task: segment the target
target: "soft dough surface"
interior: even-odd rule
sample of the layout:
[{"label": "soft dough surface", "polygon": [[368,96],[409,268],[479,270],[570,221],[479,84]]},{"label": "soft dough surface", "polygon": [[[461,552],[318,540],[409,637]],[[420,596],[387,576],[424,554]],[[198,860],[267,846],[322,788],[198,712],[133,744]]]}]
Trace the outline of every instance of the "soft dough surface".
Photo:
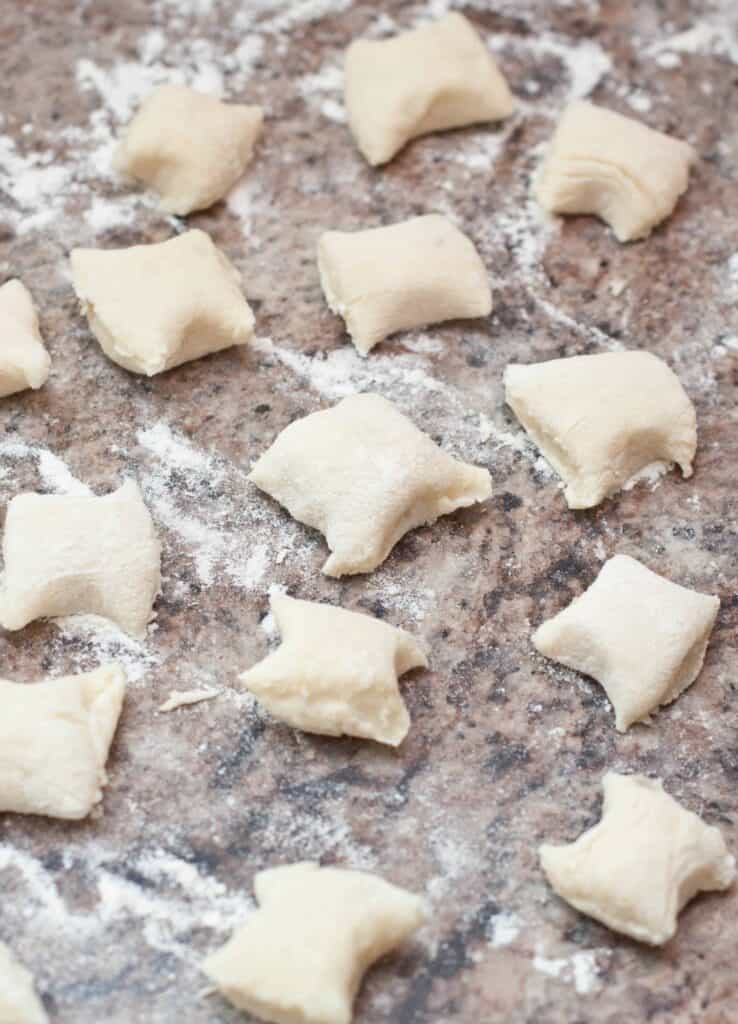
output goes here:
[{"label": "soft dough surface", "polygon": [[0,1024],[48,1024],[48,1017],[34,989],[32,974],[15,958],[6,944],[0,943]]},{"label": "soft dough surface", "polygon": [[49,375],[50,359],[42,341],[36,311],[30,294],[21,281],[14,279],[0,287],[0,398],[28,388],[38,389],[45,383]]}]

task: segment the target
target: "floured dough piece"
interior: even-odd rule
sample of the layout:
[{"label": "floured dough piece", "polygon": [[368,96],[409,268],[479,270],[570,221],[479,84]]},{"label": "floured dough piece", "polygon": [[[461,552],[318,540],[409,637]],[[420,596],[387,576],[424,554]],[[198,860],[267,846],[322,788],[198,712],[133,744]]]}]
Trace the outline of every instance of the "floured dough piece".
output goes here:
[{"label": "floured dough piece", "polygon": [[611,227],[619,241],[624,242],[645,237],[661,222],[671,214],[680,196],[687,190],[690,166],[697,159],[693,148],[686,143],[650,128],[633,119],[584,101],[576,101],[565,109],[534,187],[537,199],[546,210],[553,213],[596,214]]},{"label": "floured dough piece", "polygon": [[735,876],[735,858],[729,854],[719,829],[708,826],[664,791],[661,782],[638,775],[622,775],[610,771],[603,778],[604,800],[602,819],[575,842],[565,846],[542,845],[539,851],[542,868],[556,893],[581,912],[626,935],[650,945],[662,945],[675,935],[679,911],[700,891],[727,890]]},{"label": "floured dough piece", "polygon": [[0,398],[29,388],[38,389],[47,381],[50,367],[50,358],[45,348],[40,334],[38,320],[31,296],[20,280],[14,279],[0,287]]},{"label": "floured dough piece", "polygon": [[130,371],[152,376],[183,363],[232,346],[245,344],[253,337],[254,316],[241,291],[240,275],[203,230],[191,230],[164,242],[115,250],[75,249],[70,253],[75,290],[93,333],[109,358]]},{"label": "floured dough piece", "polygon": [[0,681],[0,810],[70,819],[83,819],[102,798],[102,788],[106,782],[105,764],[121,710],[126,682],[124,670],[118,664],[107,664],[92,672],[27,684]]},{"label": "floured dough piece", "polygon": [[[48,1024],[48,1017],[35,991],[31,973],[19,962],[5,944],[0,943],[0,1024]],[[3,751],[0,747],[0,758]]]},{"label": "floured dough piece", "polygon": [[404,534],[419,525],[433,523],[438,517],[491,497],[491,479],[488,471],[457,461],[437,447],[387,400],[373,393],[348,396],[332,408],[303,417],[287,426],[252,469],[249,479],[287,508],[293,517],[323,533],[332,553],[322,568],[330,577],[369,572],[381,563]]},{"label": "floured dough piece", "polygon": [[505,374],[505,399],[552,467],[566,483],[565,495],[569,508],[590,508],[624,487],[640,473],[658,463],[662,469],[676,461],[685,477],[691,476],[697,441],[695,409],[676,375],[657,357],[643,350],[561,358],[531,365],[509,364]]},{"label": "floured dough piece", "polygon": [[420,898],[373,875],[303,862],[262,871],[256,876],[254,886],[259,908],[224,946],[207,958],[202,969],[233,1005],[273,1024],[351,1024],[352,1005],[364,973],[372,964],[408,938],[424,922],[425,915]]},{"label": "floured dough piece", "polygon": [[0,625],[9,630],[18,630],[37,618],[89,613],[110,619],[130,635],[142,637],[152,616],[152,607],[160,587],[160,547],[150,515],[135,481],[127,480],[117,491],[101,497],[56,495],[22,494],[12,499],[7,508],[3,546],[5,569],[0,596]]},{"label": "floured dough piece", "polygon": [[561,612],[540,626],[533,635],[533,643],[542,654],[596,679],[604,688],[615,710],[616,728],[622,732],[635,722],[646,720],[652,711],[675,700],[697,677],[702,667],[708,642],[719,608],[719,598],[687,589],[663,578],[629,556],[617,555],[607,561],[591,586]]},{"label": "floured dough piece", "polygon": [[348,735],[362,737],[397,746],[408,733],[410,719],[398,687],[398,676],[415,667],[427,667],[427,659],[414,640],[407,632],[366,615],[324,604],[293,599],[283,594],[272,594],[270,605],[282,636],[282,646],[241,676],[240,680],[275,717],[296,728],[330,736]]},{"label": "floured dough piece", "polygon": [[463,15],[451,13],[437,21],[386,40],[374,41],[361,39],[353,42],[347,51],[345,70],[345,99],[350,129],[360,150],[371,165],[387,163],[409,140],[425,134],[476,123],[504,119],[512,113],[514,102],[507,84],[479,35]]},{"label": "floured dough piece", "polygon": [[322,287],[330,309],[342,317],[356,347],[362,356],[384,338],[400,330],[442,322],[449,319],[483,317],[491,313],[492,301],[487,272],[472,242],[445,217],[433,214],[419,217],[394,225],[350,233],[330,231],[321,236],[318,246],[318,261]]},{"label": "floured dough piece", "polygon": [[156,88],[143,104],[129,125],[124,139],[117,149],[114,160],[116,169],[124,175],[141,180],[160,194],[162,208],[168,212],[180,215],[207,208],[225,196],[251,161],[255,144],[261,132],[263,119],[261,107],[226,103],[183,86],[170,84]]}]

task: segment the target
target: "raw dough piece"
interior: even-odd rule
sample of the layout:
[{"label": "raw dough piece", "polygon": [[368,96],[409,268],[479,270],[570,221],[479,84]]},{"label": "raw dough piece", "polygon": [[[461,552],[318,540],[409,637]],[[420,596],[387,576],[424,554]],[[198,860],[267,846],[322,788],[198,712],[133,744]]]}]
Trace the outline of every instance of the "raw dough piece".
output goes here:
[{"label": "raw dough piece", "polygon": [[0,398],[29,388],[38,389],[47,381],[50,367],[50,358],[45,348],[40,334],[38,320],[31,296],[20,280],[14,279],[0,287]]},{"label": "raw dough piece", "polygon": [[424,134],[486,121],[494,121],[508,117],[512,113],[514,102],[507,84],[479,35],[465,17],[457,13],[451,13],[437,21],[386,40],[374,41],[361,39],[353,42],[347,51],[345,71],[345,100],[350,128],[360,150],[371,165],[386,163],[410,140]]},{"label": "raw dough piece", "polygon": [[671,214],[680,196],[687,189],[690,165],[697,159],[693,148],[684,142],[649,128],[638,121],[584,101],[571,103],[563,114],[534,187],[537,200],[549,213],[596,214],[611,227],[620,242],[644,238],[661,222]]},{"label": "raw dough piece", "polygon": [[719,608],[719,598],[687,589],[663,578],[629,556],[617,555],[607,561],[590,587],[561,612],[541,625],[533,635],[533,643],[542,654],[595,679],[602,685],[615,710],[616,728],[623,733],[634,722],[647,720],[652,711],[675,700],[697,677],[702,667],[708,642]]},{"label": "raw dough piece", "polygon": [[378,959],[408,938],[424,921],[425,915],[420,898],[371,874],[303,862],[262,871],[256,875],[254,886],[259,908],[224,946],[208,957],[202,968],[230,1002],[264,1020],[278,1024],[351,1024],[353,1002],[365,971]]},{"label": "raw dough piece", "polygon": [[539,852],[543,870],[556,893],[581,912],[626,935],[652,945],[662,945],[676,933],[678,912],[700,891],[727,890],[735,876],[735,858],[728,853],[720,831],[703,823],[698,816],[687,810],[663,790],[661,781],[638,775],[622,775],[610,771],[603,778],[604,801],[601,821],[567,846],[541,845]]},{"label": "raw dough piece", "polygon": [[216,98],[179,85],[163,85],[153,91],[132,120],[114,158],[115,167],[121,174],[141,180],[160,194],[162,209],[180,215],[207,208],[225,196],[250,163],[255,144],[261,132],[263,119],[261,107],[224,103]]},{"label": "raw dough piece", "polygon": [[240,680],[275,717],[298,729],[333,736],[348,735],[369,738],[397,747],[409,730],[410,719],[398,687],[398,676],[415,667],[427,667],[427,659],[409,633],[363,614],[349,611],[331,605],[293,599],[283,594],[272,594],[270,605],[282,636],[282,646],[241,676]]},{"label": "raw dough piece", "polygon": [[14,956],[9,948],[0,942],[0,1024],[48,1024],[48,1017],[34,989],[33,978],[31,974]]},{"label": "raw dough piece", "polygon": [[0,810],[70,819],[83,819],[102,798],[102,787],[107,783],[105,764],[121,710],[126,682],[125,672],[113,662],[85,674],[50,679],[37,683],[23,684],[0,680]]},{"label": "raw dough piece", "polygon": [[661,359],[642,350],[562,358],[529,365],[509,364],[505,374],[506,400],[550,464],[566,483],[565,495],[569,508],[590,508],[624,487],[634,476],[656,463],[679,463],[685,478],[691,476],[697,440],[695,409],[677,377]]},{"label": "raw dough piece", "polygon": [[240,275],[203,230],[190,230],[165,242],[113,250],[75,249],[70,253],[75,290],[92,331],[109,358],[130,371],[151,376],[183,363],[232,346],[246,344],[253,336],[254,316],[241,291]]},{"label": "raw dough piece", "polygon": [[184,691],[179,691],[175,690],[171,691],[169,698],[157,709],[161,712],[167,712],[175,710],[181,707],[195,704],[213,699],[219,695],[221,691],[209,688]]},{"label": "raw dough piece", "polygon": [[286,427],[252,469],[249,479],[287,508],[294,518],[322,532],[332,553],[323,566],[323,572],[333,577],[370,571],[379,565],[405,533],[420,525],[433,523],[438,517],[489,498],[492,490],[489,471],[459,462],[441,450],[387,400],[373,393],[346,397],[334,407],[303,417]]},{"label": "raw dough piece", "polygon": [[344,319],[355,346],[365,356],[374,345],[397,331],[458,318],[486,317],[492,310],[491,292],[486,270],[472,242],[445,217],[433,214],[419,217],[394,225],[350,233],[330,231],[319,237],[318,262],[322,287],[329,307]]},{"label": "raw dough piece", "polygon": [[107,617],[132,636],[143,637],[152,615],[152,606],[160,588],[160,547],[152,521],[136,483],[129,479],[116,491],[104,496],[81,496],[22,494],[12,499],[7,508],[3,546],[5,569],[0,596],[0,626],[15,631],[37,618],[87,613]]}]

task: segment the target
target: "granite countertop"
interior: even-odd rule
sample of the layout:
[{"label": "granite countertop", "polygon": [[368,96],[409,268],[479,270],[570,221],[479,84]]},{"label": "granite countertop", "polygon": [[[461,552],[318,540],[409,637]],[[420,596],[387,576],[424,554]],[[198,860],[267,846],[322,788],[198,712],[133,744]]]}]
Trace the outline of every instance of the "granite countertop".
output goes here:
[{"label": "granite countertop", "polygon": [[[408,947],[371,971],[356,1003],[358,1024],[692,1024],[728,1024],[738,1017],[738,893],[698,898],[683,914],[677,937],[661,950],[645,949],[575,912],[551,893],[536,863],[540,841],[569,842],[600,816],[600,779],[607,768],[661,776],[669,792],[720,829],[738,852],[736,674],[736,352],[738,348],[738,19],[733,0],[505,0],[459,4],[489,42],[521,103],[511,121],[425,138],[377,172],[360,159],[342,119],[340,56],[354,36],[386,34],[447,10],[447,2],[223,0],[8,0],[0,6],[3,76],[0,133],[0,273],[23,278],[36,299],[54,367],[46,387],[1,402],[0,483],[2,506],[20,490],[108,492],[128,474],[139,480],[163,541],[163,590],[155,626],[141,645],[94,619],[41,622],[2,638],[3,677],[27,681],[121,659],[132,681],[112,752],[102,813],[78,824],[11,815],[0,816],[0,935],[33,971],[53,1024],[234,1024],[245,1017],[208,995],[197,965],[249,911],[255,871],[303,858],[370,869],[428,897],[431,920]],[[257,318],[258,340],[146,381],[105,359],[76,308],[66,257],[72,245],[120,246],[166,239],[186,225],[157,211],[153,197],[111,179],[110,147],[142,96],[176,71],[186,82],[265,107],[267,126],[252,169],[228,201],[188,221],[208,231],[238,267]],[[394,401],[451,453],[491,469],[493,499],[410,534],[372,575],[336,581],[320,575],[325,544],[245,481],[249,465],[289,422],[357,390],[376,390]],[[676,370],[698,409],[699,447],[694,478],[638,487],[590,512],[568,512],[557,482],[504,406],[501,382],[505,364],[640,346],[660,355]],[[299,734],[266,718],[235,680],[277,641],[267,607],[269,586],[371,612],[411,631],[430,652],[431,667],[402,680],[414,725],[400,749]],[[600,687],[535,655],[531,629],[582,591],[614,552],[632,554],[663,575],[722,599],[718,621],[699,681],[649,727],[618,733]],[[322,298],[314,255],[321,230],[379,225],[430,210],[451,214],[476,242],[492,276],[495,310],[488,319],[405,333],[360,360]],[[582,94],[691,141],[702,157],[674,216],[646,242],[623,246],[594,218],[544,222],[529,196],[530,177],[563,103]],[[170,713],[156,712],[171,691],[216,686],[218,698]]]}]

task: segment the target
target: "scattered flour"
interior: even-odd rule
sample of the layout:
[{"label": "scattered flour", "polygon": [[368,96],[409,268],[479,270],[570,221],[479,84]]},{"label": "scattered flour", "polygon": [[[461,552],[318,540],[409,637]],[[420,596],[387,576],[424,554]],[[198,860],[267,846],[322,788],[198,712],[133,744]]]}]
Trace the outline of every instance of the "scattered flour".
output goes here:
[{"label": "scattered flour", "polygon": [[489,920],[486,931],[489,945],[495,948],[510,946],[518,937],[522,928],[522,923],[519,917],[512,913],[502,911],[492,916]]},{"label": "scattered flour", "polygon": [[557,958],[548,958],[537,949],[532,961],[533,968],[550,977],[559,979],[569,984],[573,984],[577,993],[581,995],[591,993],[600,987],[598,960],[598,956],[606,955],[610,952],[606,950],[586,950],[578,951],[567,957]]},{"label": "scattered flour", "polygon": [[662,55],[695,54],[704,54],[726,58],[730,63],[738,65],[738,37],[734,29],[725,21],[711,22],[707,20],[697,22],[689,29],[646,47],[646,54],[657,57],[662,66],[677,66],[672,63],[665,65],[661,63]]}]

